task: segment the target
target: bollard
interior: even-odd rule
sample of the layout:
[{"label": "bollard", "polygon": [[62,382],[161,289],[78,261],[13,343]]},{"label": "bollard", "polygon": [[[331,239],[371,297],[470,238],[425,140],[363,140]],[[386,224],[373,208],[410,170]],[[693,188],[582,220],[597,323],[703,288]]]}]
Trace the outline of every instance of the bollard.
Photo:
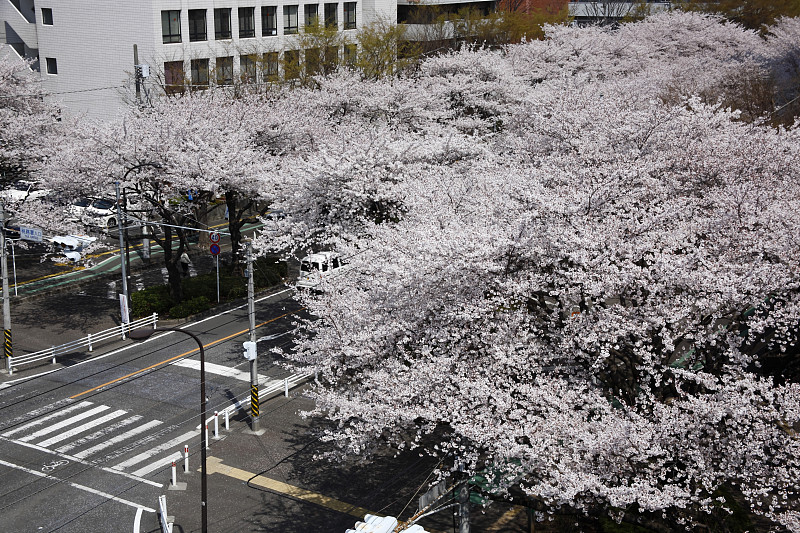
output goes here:
[{"label": "bollard", "polygon": [[56,350],[55,346],[52,346],[52,364],[56,364]]},{"label": "bollard", "polygon": [[87,337],[88,343],[88,351],[91,352],[92,352],[93,348],[92,341],[92,335],[90,334],[89,333]]},{"label": "bollard", "polygon": [[174,460],[173,459],[171,467],[172,477],[172,486],[176,486],[177,484],[177,473],[176,464]]},{"label": "bollard", "polygon": [[208,424],[205,424],[205,434],[206,448],[210,447],[209,446],[208,431]]},{"label": "bollard", "polygon": [[185,472],[189,472],[189,462],[188,445],[184,445],[184,470]]},{"label": "bollard", "polygon": [[289,393],[288,378],[285,378],[284,383],[284,389],[285,397],[287,397],[288,399]]},{"label": "bollard", "polygon": [[219,420],[218,413],[216,410],[214,413],[214,438],[217,439],[219,438]]},{"label": "bollard", "polygon": [[230,410],[226,409],[224,411],[224,418],[225,430],[228,431],[230,430],[229,423],[229,411]]}]

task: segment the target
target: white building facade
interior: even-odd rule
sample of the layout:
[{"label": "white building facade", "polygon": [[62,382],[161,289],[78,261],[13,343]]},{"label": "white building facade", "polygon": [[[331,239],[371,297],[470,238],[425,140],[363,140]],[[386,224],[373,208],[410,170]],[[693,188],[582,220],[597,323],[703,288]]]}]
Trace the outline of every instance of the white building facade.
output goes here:
[{"label": "white building facade", "polygon": [[300,0],[134,0],[129,3],[92,0],[0,0],[0,53],[11,53],[34,60],[32,67],[40,72],[45,89],[69,113],[107,119],[121,114],[134,98],[134,45],[138,56],[138,64],[148,65],[151,75],[142,85],[143,98],[151,91],[176,90],[188,84],[202,87],[210,82],[230,83],[234,77],[254,75],[258,78],[284,60],[284,53],[300,55],[296,37],[305,25],[317,20],[352,35],[362,26],[378,19],[396,22],[397,0],[320,1],[304,3]]}]

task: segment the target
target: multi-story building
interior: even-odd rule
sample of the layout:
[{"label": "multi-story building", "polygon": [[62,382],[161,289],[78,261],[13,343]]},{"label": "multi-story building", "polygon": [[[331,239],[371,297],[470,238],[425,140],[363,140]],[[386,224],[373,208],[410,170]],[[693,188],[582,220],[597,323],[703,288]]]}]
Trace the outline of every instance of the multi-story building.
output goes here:
[{"label": "multi-story building", "polygon": [[[141,89],[174,91],[190,85],[201,87],[210,83],[230,84],[234,78],[257,79],[277,73],[278,66],[301,59],[296,39],[302,26],[320,21],[347,34],[377,18],[396,22],[397,0],[316,1],[302,0],[135,0],[127,3],[93,0],[0,0],[0,47],[19,56],[33,59],[32,68],[40,72],[45,89],[57,99],[65,110],[98,118],[111,117],[121,112],[133,96],[135,63],[147,65],[151,74]],[[323,53],[342,55],[347,51],[326,49]]]},{"label": "multi-story building", "polygon": [[[407,21],[420,4],[437,6],[443,13],[454,13],[464,7],[486,12],[494,9],[497,0],[134,0],[127,2],[83,0],[0,0],[0,54],[9,53],[32,60],[31,68],[41,75],[44,88],[68,112],[98,118],[110,118],[122,112],[135,98],[135,86],[140,85],[143,100],[153,93],[182,91],[189,87],[201,88],[213,84],[258,83],[288,75],[288,67],[327,62],[331,56],[344,61],[355,50],[351,44],[359,28],[378,20],[394,23]],[[618,18],[638,3],[597,0],[570,3],[570,14],[578,21],[596,21],[603,18]],[[304,47],[300,41],[304,26],[314,25],[318,20],[329,28],[337,28],[344,39],[337,46],[314,49]],[[146,65],[150,75],[142,84],[135,84],[135,64]]]}]

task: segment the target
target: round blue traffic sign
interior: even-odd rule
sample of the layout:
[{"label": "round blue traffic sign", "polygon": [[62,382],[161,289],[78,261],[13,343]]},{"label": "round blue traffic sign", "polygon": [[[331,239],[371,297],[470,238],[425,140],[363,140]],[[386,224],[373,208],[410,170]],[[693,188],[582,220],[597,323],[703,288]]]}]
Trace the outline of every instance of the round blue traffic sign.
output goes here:
[{"label": "round blue traffic sign", "polygon": [[209,249],[211,254],[215,256],[219,254],[220,252],[220,247],[219,245],[215,243],[216,244],[211,244]]}]

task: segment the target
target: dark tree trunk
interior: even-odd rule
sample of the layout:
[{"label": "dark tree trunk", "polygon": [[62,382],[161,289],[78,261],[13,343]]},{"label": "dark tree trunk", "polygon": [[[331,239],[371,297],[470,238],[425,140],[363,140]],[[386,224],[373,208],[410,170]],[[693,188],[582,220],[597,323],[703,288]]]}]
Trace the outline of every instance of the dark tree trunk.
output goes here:
[{"label": "dark tree trunk", "polygon": [[232,264],[237,265],[241,251],[241,245],[242,235],[241,230],[245,223],[244,214],[256,204],[250,199],[240,203],[239,195],[236,192],[230,191],[225,193],[226,202],[228,210],[228,227],[231,238],[232,252]]}]

